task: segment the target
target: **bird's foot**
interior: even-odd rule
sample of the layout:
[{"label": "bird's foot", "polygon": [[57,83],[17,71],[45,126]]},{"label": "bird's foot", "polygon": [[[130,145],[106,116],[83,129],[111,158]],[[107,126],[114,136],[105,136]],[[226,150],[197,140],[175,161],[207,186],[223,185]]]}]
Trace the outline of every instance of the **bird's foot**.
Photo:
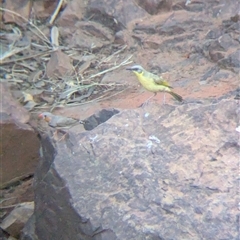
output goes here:
[{"label": "bird's foot", "polygon": [[144,100],[146,101],[139,106],[139,107],[143,107],[143,108],[148,105],[151,99],[156,96],[156,93],[153,94],[155,95],[153,95],[146,100]]},{"label": "bird's foot", "polygon": [[52,139],[56,141],[58,141],[58,130],[57,130],[53,132],[52,135]]},{"label": "bird's foot", "polygon": [[166,98],[165,93],[164,91],[163,100],[163,101],[164,106],[166,102]]},{"label": "bird's foot", "polygon": [[68,135],[69,133],[60,129],[57,129],[57,130],[53,132],[52,136],[52,140],[53,139],[57,142],[59,142],[63,140],[65,140],[65,139]]},{"label": "bird's foot", "polygon": [[143,108],[149,104],[149,100],[147,100],[141,104],[140,107],[144,107]]}]

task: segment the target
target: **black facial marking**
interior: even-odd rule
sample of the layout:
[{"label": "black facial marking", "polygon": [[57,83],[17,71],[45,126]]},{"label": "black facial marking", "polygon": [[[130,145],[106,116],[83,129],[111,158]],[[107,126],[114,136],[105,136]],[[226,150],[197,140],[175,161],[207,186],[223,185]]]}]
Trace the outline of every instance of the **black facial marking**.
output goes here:
[{"label": "black facial marking", "polygon": [[142,71],[143,70],[137,67],[131,68],[132,71],[137,71],[135,72],[141,73]]}]

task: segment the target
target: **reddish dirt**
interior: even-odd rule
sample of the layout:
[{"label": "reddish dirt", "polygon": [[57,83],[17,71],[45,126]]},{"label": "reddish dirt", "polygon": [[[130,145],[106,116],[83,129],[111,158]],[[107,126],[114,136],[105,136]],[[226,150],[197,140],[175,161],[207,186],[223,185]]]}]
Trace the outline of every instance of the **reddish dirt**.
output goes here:
[{"label": "reddish dirt", "polygon": [[[153,94],[143,89],[138,82],[136,78],[132,73],[128,72],[124,73],[125,69],[115,75],[115,81],[120,82],[124,79],[128,79],[124,81],[129,83],[129,87],[121,93],[114,96],[108,99],[97,102],[89,103],[75,107],[71,107],[55,110],[55,114],[59,114],[84,119],[99,110],[103,108],[131,109],[139,107],[143,102],[153,95]],[[236,77],[232,79],[225,79],[225,81],[202,85],[195,81],[189,81],[187,86],[181,87],[174,87],[178,82],[169,81],[173,87],[175,92],[179,94],[185,99],[198,99],[204,101],[204,99],[214,98],[218,98],[234,90],[238,87],[239,83],[239,79]],[[150,101],[154,101],[159,103],[159,105],[163,104],[163,93],[159,93]],[[166,103],[171,104],[176,104],[176,103],[171,96],[172,95],[166,94]],[[145,58],[145,62],[141,62],[141,65],[147,66],[147,61]]]},{"label": "reddish dirt", "polygon": [[[153,36],[145,35],[147,37],[140,40],[143,41],[143,45],[138,47],[137,51],[133,52],[133,64],[139,64],[148,70],[148,69],[159,65],[163,65],[167,62],[177,66],[167,73],[170,85],[174,87],[174,91],[182,96],[186,100],[197,99],[203,101],[210,99],[218,98],[238,88],[239,86],[239,76],[235,75],[231,75],[228,79],[214,80],[204,83],[200,83],[200,76],[206,72],[206,65],[209,64],[209,67],[215,65],[207,60],[201,59],[198,65],[192,64],[189,58],[191,58],[191,52],[188,48],[185,53],[181,53],[173,51],[166,52],[162,52],[159,50],[154,50],[146,46],[153,44],[158,43],[159,39],[154,35]],[[139,84],[136,78],[132,73],[125,70],[125,68],[121,68],[110,74],[110,79],[113,83],[112,77],[114,77],[114,82],[127,84],[128,86],[124,91],[108,99],[100,101],[93,101],[93,102],[73,107],[68,107],[60,109],[57,109],[53,112],[60,115],[85,119],[99,110],[105,108],[130,109],[138,107],[153,94],[144,90]],[[33,179],[29,179],[25,181],[22,181],[20,185],[16,186],[0,191],[1,210],[1,219],[11,208],[6,206],[11,206],[26,201],[33,201],[33,194],[32,185]],[[157,25],[164,19],[166,19],[166,15],[172,16],[172,13],[160,14],[162,15],[152,16],[148,21],[153,25],[151,26]],[[159,108],[163,103],[163,93],[158,93],[151,101],[159,102]],[[214,26],[218,29],[221,24],[221,19],[217,19],[212,22],[212,29]],[[171,104],[176,104],[170,95],[166,93],[166,103]],[[32,125],[36,126],[39,119],[37,119],[38,112],[33,113],[33,120]],[[204,29],[199,37],[199,41],[205,37],[208,29]],[[184,21],[186,17],[184,14],[178,18],[182,17]],[[198,13],[194,13],[197,17],[198,17]],[[130,53],[126,52],[127,57]],[[186,61],[183,66],[183,61]],[[117,93],[117,91],[112,93],[113,94]]]}]

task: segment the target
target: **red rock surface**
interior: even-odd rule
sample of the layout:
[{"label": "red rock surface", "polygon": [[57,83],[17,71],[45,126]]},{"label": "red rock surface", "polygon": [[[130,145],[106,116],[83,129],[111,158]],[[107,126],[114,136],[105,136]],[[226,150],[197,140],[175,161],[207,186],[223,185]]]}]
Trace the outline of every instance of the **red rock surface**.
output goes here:
[{"label": "red rock surface", "polygon": [[[239,123],[239,102],[232,99],[239,93],[239,23],[239,1],[196,1],[174,0],[122,1],[108,0],[81,2],[74,0],[62,5],[54,23],[58,27],[60,36],[59,40],[60,44],[56,60],[51,59],[50,28],[47,23],[59,1],[31,1],[21,1],[21,6],[13,1],[4,1],[3,7],[15,11],[36,24],[38,19],[44,19],[44,24],[39,27],[43,34],[23,31],[20,37],[32,39],[27,51],[17,54],[17,61],[26,73],[27,77],[15,75],[11,78],[7,78],[15,67],[16,61],[12,58],[4,61],[2,70],[5,70],[7,60],[14,68],[0,76],[7,81],[21,80],[26,88],[42,86],[48,95],[41,94],[48,111],[53,107],[55,114],[84,119],[105,108],[113,108],[119,110],[120,114],[111,120],[91,132],[84,132],[83,127],[71,129],[70,136],[65,143],[57,143],[57,148],[61,145],[58,162],[51,154],[55,154],[51,141],[45,140],[43,169],[38,174],[37,178],[48,175],[52,179],[46,179],[38,185],[36,193],[39,197],[36,213],[37,217],[39,212],[48,219],[51,214],[52,226],[58,226],[54,233],[69,237],[69,233],[56,230],[65,228],[59,221],[59,216],[74,223],[79,221],[79,215],[86,232],[78,232],[82,238],[99,235],[104,239],[129,239],[128,233],[143,231],[149,239],[181,236],[177,239],[237,239],[236,224],[237,189],[236,184],[239,155],[239,136],[235,130]],[[163,93],[159,93],[145,108],[138,108],[152,93],[143,91],[135,76],[125,70],[126,65],[90,79],[99,84],[116,83],[124,84],[123,88],[110,92],[115,96],[101,101],[94,100],[105,95],[101,88],[94,88],[92,94],[74,107],[63,107],[67,100],[74,100],[62,98],[62,86],[68,91],[72,87],[81,84],[90,76],[116,65],[131,55],[132,64],[139,64],[151,72],[164,75],[176,92],[185,98],[182,106],[174,102],[170,95],[166,95],[167,106],[162,104]],[[27,22],[3,11],[3,26],[7,31],[4,45],[10,39],[9,47],[22,45],[22,39],[13,38],[13,25],[7,26],[10,20],[26,29]],[[37,219],[37,232],[39,236],[49,227],[44,218],[40,219],[33,217],[23,235],[28,239],[30,232],[35,239],[34,222]],[[28,115],[17,111],[15,105],[10,102],[8,110],[15,125],[14,136],[20,130],[15,122],[20,119],[24,124],[28,122]],[[80,151],[76,143],[80,138],[85,144],[73,165],[65,162],[72,150]],[[121,176],[116,180],[109,172],[115,171],[119,166],[128,182],[121,181]],[[18,61],[21,58],[36,54],[35,49],[39,49],[41,58],[37,56],[32,62]],[[88,164],[98,156],[101,161],[97,168],[81,165],[83,160]],[[100,186],[88,195],[94,177]],[[154,148],[149,152],[143,152],[143,145],[150,142]],[[79,201],[70,209],[69,193]],[[33,111],[31,118],[31,125],[38,126],[36,118],[37,112]],[[92,197],[99,191],[105,193],[103,202],[99,203],[99,195]],[[129,189],[139,190],[141,186],[145,186],[136,197]],[[60,79],[45,79],[46,71],[50,77],[57,74]],[[133,231],[119,229],[125,224],[131,226]],[[94,142],[95,133],[105,141]],[[125,206],[132,214],[121,215]],[[161,227],[161,231],[157,228],[147,228],[159,220],[156,225]],[[130,132],[126,131],[127,119],[131,122]],[[76,180],[75,174],[76,168],[81,174],[81,178]],[[56,202],[50,202],[48,194],[57,194],[53,198]],[[100,221],[102,228],[99,232],[94,229]],[[122,217],[117,226],[110,225],[118,222],[116,214]],[[157,211],[164,219],[153,218]],[[44,212],[46,202],[52,212]],[[121,49],[123,44],[127,46],[118,54],[113,54]],[[120,193],[116,193],[117,186],[123,186]],[[156,195],[156,188],[161,196],[151,201]],[[26,135],[24,131],[20,141],[25,141]],[[74,184],[79,181],[83,184],[74,188]],[[124,149],[119,153],[123,146],[130,147],[129,151]],[[2,119],[8,119],[9,115],[2,114]],[[71,233],[77,230],[70,224]],[[122,203],[121,212],[116,202]],[[102,212],[102,218],[97,214],[100,208]],[[30,136],[28,145],[34,143]],[[111,212],[106,206],[114,206]],[[92,207],[82,208],[85,203]],[[73,70],[71,77],[65,75]],[[50,240],[55,239],[55,235],[50,235]],[[156,144],[159,138],[161,147]],[[142,158],[133,158],[140,154]],[[21,155],[20,159],[25,159],[25,155]],[[112,175],[117,177],[120,171]],[[93,206],[99,206],[93,212]],[[76,156],[69,156],[68,161]],[[61,159],[62,150],[65,155]],[[64,189],[60,193],[55,190]],[[31,132],[28,126],[26,131]],[[60,177],[56,177],[56,171]]]},{"label": "red rock surface", "polygon": [[0,87],[3,94],[0,100],[0,105],[2,106],[0,119],[1,137],[0,142],[1,150],[0,148],[1,174],[1,182],[0,186],[1,188],[21,179],[34,173],[37,164],[39,159],[39,153],[38,153],[40,144],[38,139],[37,134],[30,125],[26,124],[29,119],[29,115],[27,111],[19,104],[13,99],[8,88],[1,84]]}]

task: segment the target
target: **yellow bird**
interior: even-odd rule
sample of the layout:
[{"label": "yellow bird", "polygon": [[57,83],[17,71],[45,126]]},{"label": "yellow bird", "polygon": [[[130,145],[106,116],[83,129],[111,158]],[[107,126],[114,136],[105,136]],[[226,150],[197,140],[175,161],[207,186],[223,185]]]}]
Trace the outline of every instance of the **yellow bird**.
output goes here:
[{"label": "yellow bird", "polygon": [[[172,87],[167,83],[168,82],[161,77],[163,76],[160,76],[160,77],[147,71],[142,67],[139,65],[135,65],[126,69],[134,72],[142,86],[149,91],[154,93],[154,94],[151,98],[155,96],[157,93],[158,92],[166,92],[170,94],[177,100],[180,102],[184,101],[183,100],[183,98],[179,95],[176,93],[172,91]],[[148,98],[147,102],[149,100]]]}]

